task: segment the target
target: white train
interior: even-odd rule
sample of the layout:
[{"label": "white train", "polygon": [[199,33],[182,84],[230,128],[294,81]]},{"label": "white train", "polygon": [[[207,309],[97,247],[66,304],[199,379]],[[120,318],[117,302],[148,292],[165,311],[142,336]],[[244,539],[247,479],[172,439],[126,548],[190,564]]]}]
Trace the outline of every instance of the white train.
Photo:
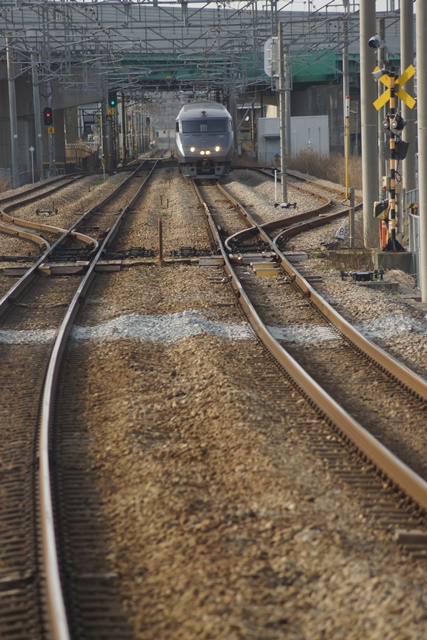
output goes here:
[{"label": "white train", "polygon": [[224,106],[216,102],[207,100],[190,103],[182,107],[176,119],[176,152],[181,172],[185,177],[204,179],[214,179],[228,176],[234,153],[234,139],[232,117]]}]

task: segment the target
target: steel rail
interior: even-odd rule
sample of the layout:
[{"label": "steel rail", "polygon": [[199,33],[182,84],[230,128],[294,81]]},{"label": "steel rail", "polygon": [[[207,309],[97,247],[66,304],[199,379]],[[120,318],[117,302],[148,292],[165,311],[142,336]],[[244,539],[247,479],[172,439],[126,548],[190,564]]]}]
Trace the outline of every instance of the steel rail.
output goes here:
[{"label": "steel rail", "polygon": [[[220,237],[208,208],[199,193],[198,197],[204,208],[224,260],[226,272],[236,296],[251,326],[273,356],[293,379],[300,390],[317,406],[332,425],[350,441],[385,475],[423,509],[427,509],[427,483],[411,469],[384,446],[320,387],[288,353],[270,333],[259,316],[246,293],[233,267],[227,251]],[[276,253],[289,276],[315,304],[325,309],[327,318],[351,340],[372,359],[376,360],[394,376],[409,388],[413,388],[420,397],[427,399],[427,384],[424,380],[392,358],[381,349],[362,336],[327,303],[321,298],[301,275],[296,271],[279,250],[272,239],[267,236],[259,225],[259,232],[269,243],[272,251]],[[221,186],[220,191],[228,197],[228,192]]]},{"label": "steel rail", "polygon": [[[55,234],[62,235],[67,234],[69,230],[49,224],[29,221],[3,213],[3,215],[0,213],[5,221],[26,228],[30,228]],[[48,242],[43,238],[34,234],[30,234],[25,232],[16,231],[12,229],[0,226],[0,232],[29,239],[39,244],[45,244],[50,246]],[[73,230],[71,234],[83,243],[91,245],[98,246],[98,242],[93,238]]]},{"label": "steel rail", "polygon": [[[346,195],[345,189],[343,189],[323,184],[319,184],[322,179],[317,180],[308,178],[299,174],[297,171],[287,170],[288,175],[307,184],[313,185],[316,188],[334,193],[336,195]],[[362,197],[356,194],[355,195],[355,199],[360,203],[362,202]],[[291,185],[293,188],[300,189],[297,185],[293,184]]]},{"label": "steel rail", "polygon": [[40,198],[40,196],[25,198],[24,196],[28,194],[33,194],[50,186],[51,185],[66,181],[66,185],[60,185],[46,191],[46,197],[60,189],[61,189],[78,180],[83,179],[86,175],[78,173],[80,174],[70,174],[54,178],[41,182],[18,194],[13,194],[8,196],[0,197],[0,205],[14,200],[18,200],[21,196],[24,199],[19,201],[27,204]]},{"label": "steel rail", "polygon": [[121,190],[133,179],[145,164],[147,160],[144,160],[126,179],[121,185],[101,201],[83,213],[80,218],[75,221],[71,227],[67,230],[51,245],[47,249],[15,284],[11,288],[0,300],[0,316],[6,312],[9,304],[14,298],[25,291],[31,284],[36,275],[39,268],[48,258],[51,253],[64,242],[69,235],[73,235],[82,241],[87,238],[88,243],[93,243],[95,252],[98,247],[98,242],[92,238],[84,234],[80,234],[77,230],[85,221],[90,215],[110,202],[117,194]]},{"label": "steel rail", "polygon": [[[327,213],[332,204],[331,200],[324,196],[317,196],[325,203],[317,208],[288,217],[279,219],[258,225],[253,218],[237,200],[221,185],[217,183],[217,187],[225,197],[227,197],[249,222],[252,226],[229,237],[226,241],[226,247],[231,251],[231,243],[242,241],[246,238],[260,233],[259,228],[268,233],[278,228],[284,228],[287,233],[291,236],[309,229],[325,225],[348,214],[349,208],[339,212]],[[361,201],[354,209],[362,207]],[[298,187],[295,188],[307,192],[309,191]],[[267,241],[269,236],[262,236]]]},{"label": "steel rail", "polygon": [[9,227],[5,227],[2,225],[0,225],[0,233],[11,236],[21,238],[39,246],[44,245],[48,249],[50,246],[49,242],[41,236],[24,231],[20,231]]},{"label": "steel rail", "polygon": [[[344,189],[323,184],[319,184],[322,179],[310,179],[300,174],[299,172],[287,169],[287,175],[306,184],[312,185],[317,189],[327,191],[336,195],[345,196],[347,195]],[[240,169],[248,169],[259,173],[271,179],[274,179],[274,170],[268,170],[264,168],[250,167],[240,167]],[[287,186],[289,186],[294,189],[322,198],[321,195],[292,183]],[[355,199],[360,205],[362,202],[362,196],[355,194]],[[277,177],[279,181],[281,181],[281,177],[279,174]]]},{"label": "steel rail", "polygon": [[[55,403],[55,395],[62,356],[76,316],[83,302],[95,274],[95,268],[106,248],[114,238],[125,216],[138,198],[155,169],[157,163],[154,163],[149,173],[130,203],[122,209],[113,225],[94,256],[70,304],[57,334],[48,365],[45,378],[41,412],[39,454],[40,511],[41,515],[43,559],[46,579],[47,605],[53,640],[70,640],[70,634],[61,582],[58,555],[55,534],[54,512],[52,500],[50,447],[51,433]],[[131,179],[140,170],[139,166],[128,179]]]},{"label": "steel rail", "polygon": [[[13,200],[17,200],[3,209],[5,212],[22,203],[27,205],[40,199],[40,194],[37,192],[47,188],[46,192],[41,195],[47,198],[53,193],[57,192],[78,180],[82,180],[86,175],[80,173],[78,174],[71,174],[68,176],[60,176],[33,186],[25,191],[8,196],[0,197],[0,206]],[[51,185],[56,185],[52,188],[49,188]],[[29,198],[24,197],[29,194]],[[60,184],[64,182],[66,184]]]},{"label": "steel rail", "polygon": [[[292,227],[283,231],[272,239],[266,232],[266,225],[258,225],[246,210],[244,216],[250,218],[254,227],[258,229],[259,233],[277,255],[284,270],[296,285],[323,315],[342,333],[366,355],[373,360],[402,384],[410,390],[415,392],[420,398],[427,400],[427,382],[388,354],[383,350],[360,333],[347,321],[324,299],[316,291],[289,261],[284,256],[278,245],[285,235],[294,231]],[[231,202],[240,209],[244,209],[223,186],[217,185],[223,195],[230,198]],[[318,220],[319,225],[329,223],[329,215]]]}]

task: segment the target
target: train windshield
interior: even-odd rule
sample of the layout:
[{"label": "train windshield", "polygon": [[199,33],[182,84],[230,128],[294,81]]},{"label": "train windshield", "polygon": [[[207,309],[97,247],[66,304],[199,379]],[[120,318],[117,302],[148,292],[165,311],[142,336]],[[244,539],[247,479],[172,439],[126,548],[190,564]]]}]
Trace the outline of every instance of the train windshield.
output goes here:
[{"label": "train windshield", "polygon": [[228,119],[223,118],[219,119],[203,119],[182,121],[182,133],[202,133],[206,132],[211,133],[223,133],[228,131]]}]

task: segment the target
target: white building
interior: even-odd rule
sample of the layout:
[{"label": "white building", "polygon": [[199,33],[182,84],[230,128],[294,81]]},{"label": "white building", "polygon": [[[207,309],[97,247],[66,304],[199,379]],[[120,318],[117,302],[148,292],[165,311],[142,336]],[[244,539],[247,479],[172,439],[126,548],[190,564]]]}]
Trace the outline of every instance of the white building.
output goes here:
[{"label": "white building", "polygon": [[[303,149],[310,149],[322,155],[329,155],[329,130],[328,115],[323,116],[311,116],[291,117],[291,130],[290,134],[291,154],[295,155]],[[257,121],[257,137],[258,161],[269,165],[275,163],[274,159],[275,155],[280,155],[280,141],[279,118],[259,118]]]}]

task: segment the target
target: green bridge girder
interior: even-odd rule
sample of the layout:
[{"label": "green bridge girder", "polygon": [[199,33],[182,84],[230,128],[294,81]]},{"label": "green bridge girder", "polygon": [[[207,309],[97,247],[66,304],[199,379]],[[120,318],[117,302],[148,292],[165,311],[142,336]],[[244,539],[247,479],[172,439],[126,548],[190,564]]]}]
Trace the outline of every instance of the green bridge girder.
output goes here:
[{"label": "green bridge girder", "polygon": [[[207,82],[214,87],[223,88],[239,82],[239,77],[233,77],[236,67],[236,61],[226,56],[213,56],[202,58],[191,56],[172,56],[168,54],[134,54],[123,57],[116,73],[110,74],[110,82],[127,76],[140,86],[148,87],[160,85],[163,89],[174,88]],[[291,52],[292,88],[302,87],[308,84],[337,84],[341,82],[342,74],[342,56],[330,51],[300,51]],[[271,79],[264,73],[264,55],[247,55],[246,60],[239,59],[239,68],[245,74],[244,81],[246,85],[259,85],[263,87],[271,85]],[[349,58],[350,86],[359,86],[359,74],[360,62],[359,55],[353,53]],[[391,56],[390,63],[399,66],[399,58]]]}]

